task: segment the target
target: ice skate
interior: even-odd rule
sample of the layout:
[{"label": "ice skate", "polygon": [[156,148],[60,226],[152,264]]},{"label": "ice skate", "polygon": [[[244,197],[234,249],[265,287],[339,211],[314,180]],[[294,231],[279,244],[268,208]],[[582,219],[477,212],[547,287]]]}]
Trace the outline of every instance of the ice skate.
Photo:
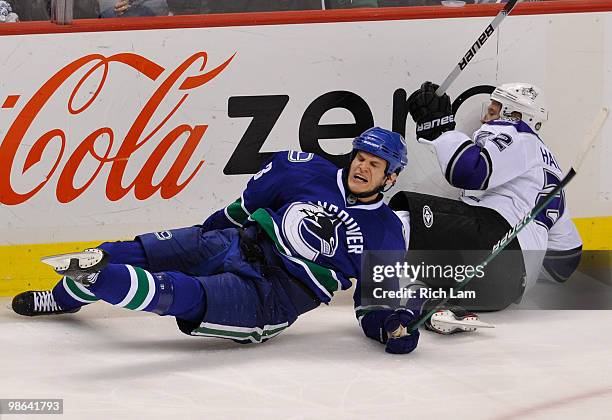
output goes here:
[{"label": "ice skate", "polygon": [[480,328],[494,328],[493,325],[480,321],[478,315],[472,312],[466,310],[461,307],[452,305],[445,305],[433,314],[425,324],[426,329],[444,335],[448,335],[459,332],[473,332]]},{"label": "ice skate", "polygon": [[77,282],[85,286],[89,286],[94,283],[97,278],[98,274],[108,263],[108,255],[105,251],[95,248],[91,248],[80,252],[70,253],[51,256],[41,258],[42,262],[51,266],[59,274],[68,277]]},{"label": "ice skate", "polygon": [[50,290],[44,291],[29,291],[23,292],[15,296],[12,301],[12,308],[14,312],[20,315],[27,316],[52,315],[58,314],[73,313],[77,312],[81,308],[79,307],[69,310],[65,310],[60,307],[55,300]]}]

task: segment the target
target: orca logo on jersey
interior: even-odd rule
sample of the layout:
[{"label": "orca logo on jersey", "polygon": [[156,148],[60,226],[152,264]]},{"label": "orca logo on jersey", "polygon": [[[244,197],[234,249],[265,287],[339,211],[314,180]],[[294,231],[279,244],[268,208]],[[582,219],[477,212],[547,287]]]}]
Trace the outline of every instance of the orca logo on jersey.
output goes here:
[{"label": "orca logo on jersey", "polygon": [[433,224],[434,220],[434,215],[432,211],[429,206],[425,205],[422,212],[423,214],[423,221],[426,227],[426,228],[430,228]]},{"label": "orca logo on jersey", "polygon": [[342,222],[340,219],[327,212],[321,207],[314,204],[297,202],[292,204],[284,214],[282,223],[283,235],[289,242],[291,248],[301,256],[309,260],[313,261],[320,255],[327,257],[334,257],[339,244],[338,233],[338,229]]}]

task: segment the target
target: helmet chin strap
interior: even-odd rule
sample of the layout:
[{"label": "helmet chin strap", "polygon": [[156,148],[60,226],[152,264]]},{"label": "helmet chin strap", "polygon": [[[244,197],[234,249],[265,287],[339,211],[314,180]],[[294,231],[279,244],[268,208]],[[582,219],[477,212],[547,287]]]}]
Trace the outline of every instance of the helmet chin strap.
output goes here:
[{"label": "helmet chin strap", "polygon": [[[381,193],[385,193],[387,192],[395,185],[396,181],[394,181],[388,186],[389,187],[385,189],[386,182],[379,188],[381,188],[380,191]],[[388,180],[388,175],[387,178]]]}]

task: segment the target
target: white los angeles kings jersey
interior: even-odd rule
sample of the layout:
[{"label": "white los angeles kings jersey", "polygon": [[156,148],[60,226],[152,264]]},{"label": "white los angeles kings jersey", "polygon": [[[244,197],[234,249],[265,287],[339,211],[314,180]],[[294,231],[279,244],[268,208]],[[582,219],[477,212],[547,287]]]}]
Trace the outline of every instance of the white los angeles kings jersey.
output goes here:
[{"label": "white los angeles kings jersey", "polygon": [[[433,142],[436,149],[439,162],[447,180],[454,186],[468,190],[480,190],[485,192],[476,198],[467,190],[462,200],[470,205],[483,206],[493,209],[503,216],[512,227],[516,224],[549,192],[559,183],[563,176],[561,168],[551,152],[524,121],[495,120],[487,123],[474,133],[474,141],[459,131],[450,131],[443,134]],[[522,250],[563,250],[576,248],[581,245],[580,237],[569,215],[564,192],[552,201],[542,213],[519,233],[518,237]]]}]

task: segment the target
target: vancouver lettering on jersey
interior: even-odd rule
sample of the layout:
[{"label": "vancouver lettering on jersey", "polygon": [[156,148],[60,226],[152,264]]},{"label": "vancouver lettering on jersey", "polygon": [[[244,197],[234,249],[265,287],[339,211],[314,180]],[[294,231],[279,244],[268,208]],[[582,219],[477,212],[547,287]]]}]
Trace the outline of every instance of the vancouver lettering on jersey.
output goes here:
[{"label": "vancouver lettering on jersey", "polygon": [[364,241],[362,232],[357,222],[344,210],[339,210],[338,206],[324,202],[318,201],[318,205],[324,208],[328,212],[336,215],[344,224],[346,228],[346,238],[348,253],[362,254],[364,249]]}]

